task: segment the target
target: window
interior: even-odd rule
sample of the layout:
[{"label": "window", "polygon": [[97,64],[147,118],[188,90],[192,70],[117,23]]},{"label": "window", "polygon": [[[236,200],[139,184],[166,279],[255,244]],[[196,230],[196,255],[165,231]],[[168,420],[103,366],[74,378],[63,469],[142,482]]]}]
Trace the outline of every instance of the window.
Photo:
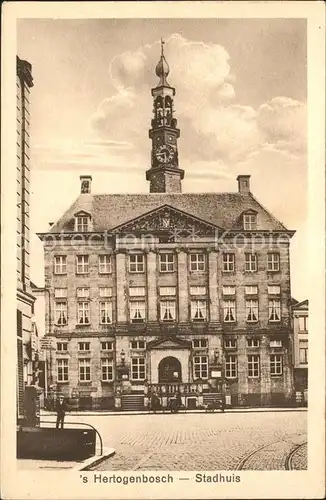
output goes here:
[{"label": "window", "polygon": [[226,355],[225,360],[225,377],[228,378],[236,378],[237,376],[237,357],[234,355]]},{"label": "window", "polygon": [[67,288],[55,288],[54,293],[55,298],[67,298]]},{"label": "window", "polygon": [[193,271],[205,271],[205,255],[201,253],[193,253],[195,254],[190,254],[189,259],[190,257],[190,270]]},{"label": "window", "polygon": [[280,340],[271,340],[270,343],[270,347],[273,348],[281,348],[282,346],[282,341]]},{"label": "window", "polygon": [[208,357],[206,356],[194,356],[194,378],[197,379],[207,379],[208,377]]},{"label": "window", "polygon": [[88,216],[77,216],[76,219],[76,231],[81,232],[85,232],[90,231],[90,217]]},{"label": "window", "polygon": [[101,343],[101,350],[104,351],[109,351],[113,350],[113,341],[104,341],[102,342]]},{"label": "window", "polygon": [[57,351],[67,351],[68,349],[68,343],[66,342],[57,342]]},{"label": "window", "polygon": [[277,253],[270,253],[269,255],[268,253],[267,266],[267,270],[270,271],[279,271],[280,269],[280,255]]},{"label": "window", "polygon": [[67,324],[67,302],[65,301],[56,301],[55,306],[55,324],[58,325],[62,326]]},{"label": "window", "polygon": [[163,254],[159,254],[160,270],[160,272],[174,272],[175,268],[175,255],[171,253],[161,253]]},{"label": "window", "polygon": [[205,339],[194,339],[193,342],[193,348],[206,348],[207,346],[207,340]]},{"label": "window", "polygon": [[244,230],[255,230],[257,227],[257,218],[256,214],[244,214],[243,216],[243,220]]},{"label": "window", "polygon": [[250,286],[246,286],[245,289],[245,294],[248,295],[257,295],[258,293],[258,287],[256,286],[252,286],[252,285]]},{"label": "window", "polygon": [[308,331],[308,316],[302,316],[298,318],[299,326],[299,331]]},{"label": "window", "polygon": [[141,350],[145,349],[146,345],[145,341],[139,340],[137,341],[131,341],[130,344],[131,349]]},{"label": "window", "polygon": [[271,295],[280,295],[280,285],[268,285],[268,294]]},{"label": "window", "polygon": [[299,356],[300,364],[308,364],[308,341],[306,340],[300,340],[299,343]]},{"label": "window", "polygon": [[228,301],[224,301],[223,307],[224,315],[224,322],[235,322],[236,319],[235,302],[234,300],[226,300]]},{"label": "window", "polygon": [[145,321],[145,301],[131,301],[130,304],[130,321],[133,323],[144,323]]},{"label": "window", "polygon": [[256,272],[257,270],[257,256],[256,254],[246,253],[245,256],[245,271],[248,272]]},{"label": "window", "polygon": [[204,286],[191,286],[190,289],[190,295],[197,295],[199,296],[206,295],[206,287]]},{"label": "window", "polygon": [[103,382],[112,381],[113,379],[113,361],[110,359],[102,359],[101,362],[101,370],[102,380]]},{"label": "window", "polygon": [[192,300],[191,303],[191,320],[197,322],[201,322],[206,321],[207,317],[207,314],[206,301],[202,300]]},{"label": "window", "polygon": [[78,324],[82,325],[86,324],[90,324],[90,313],[89,302],[78,302],[77,310],[78,316]]},{"label": "window", "polygon": [[235,339],[225,339],[224,344],[225,348],[228,349],[236,349],[237,347],[237,340]]},{"label": "window", "polygon": [[260,342],[259,339],[247,339],[247,346],[250,348],[257,348],[260,346]]},{"label": "window", "polygon": [[76,270],[77,274],[87,274],[89,271],[89,256],[87,255],[77,255],[76,258],[77,265],[77,269]]},{"label": "window", "polygon": [[129,296],[134,297],[140,297],[145,296],[145,287],[130,287],[129,290]]},{"label": "window", "polygon": [[280,304],[280,300],[269,300],[269,321],[272,322],[279,322],[281,317]]},{"label": "window", "polygon": [[144,271],[144,255],[140,254],[131,254],[133,255],[129,255],[129,272],[132,273],[143,273]]},{"label": "window", "polygon": [[235,295],[236,288],[234,287],[236,286],[223,286],[222,291],[223,295]]},{"label": "window", "polygon": [[171,322],[176,320],[176,305],[175,301],[162,301],[160,304],[160,317],[161,321],[167,322]]},{"label": "window", "polygon": [[57,378],[58,382],[66,382],[69,380],[68,365],[68,359],[57,359]]},{"label": "window", "polygon": [[99,293],[100,297],[104,297],[102,298],[108,297],[112,297],[112,288],[110,287],[100,287],[99,289]]},{"label": "window", "polygon": [[175,296],[176,294],[176,287],[172,286],[170,287],[160,287],[159,292],[160,296]]},{"label": "window", "polygon": [[99,273],[102,274],[108,274],[112,273],[112,266],[111,255],[99,255]]},{"label": "window", "polygon": [[84,382],[91,381],[90,363],[90,359],[79,359],[79,380],[80,382]]},{"label": "window", "polygon": [[67,257],[62,255],[58,256],[55,256],[54,259],[54,273],[57,274],[66,274],[67,272]]},{"label": "window", "polygon": [[89,298],[89,288],[77,288],[77,297],[80,298]]},{"label": "window", "polygon": [[144,380],[146,371],[145,370],[145,358],[143,357],[140,357],[136,358],[132,358],[131,361],[131,376],[132,380]]},{"label": "window", "polygon": [[248,377],[253,378],[257,378],[259,377],[260,369],[260,359],[259,355],[249,355],[248,358]]},{"label": "window", "polygon": [[104,302],[100,302],[100,323],[103,324],[111,324],[112,322],[112,302],[110,301],[106,301]]},{"label": "window", "polygon": [[247,300],[246,303],[246,321],[249,322],[257,322],[258,320],[258,301],[256,300]]},{"label": "window", "polygon": [[224,253],[223,256],[223,266],[222,268],[224,272],[234,272],[235,270],[235,254],[228,253]]},{"label": "window", "polygon": [[78,351],[90,351],[90,342],[78,342]]},{"label": "window", "polygon": [[271,355],[270,358],[270,372],[271,376],[283,375],[282,374],[282,356],[280,355]]}]

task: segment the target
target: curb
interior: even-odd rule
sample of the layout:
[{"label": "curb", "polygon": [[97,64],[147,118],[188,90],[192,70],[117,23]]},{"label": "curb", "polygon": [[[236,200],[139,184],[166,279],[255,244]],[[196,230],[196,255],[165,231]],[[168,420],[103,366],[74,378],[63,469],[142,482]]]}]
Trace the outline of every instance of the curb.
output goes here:
[{"label": "curb", "polygon": [[[138,415],[171,415],[171,412],[167,411],[166,412],[160,411],[155,412],[141,411],[116,411],[108,412],[104,411],[84,412],[83,411],[77,412],[72,411],[66,413],[66,416],[115,416]],[[278,412],[305,412],[309,411],[307,407],[300,407],[296,408],[254,408],[243,408],[225,409],[224,412],[229,414],[236,413],[255,413]],[[202,410],[188,410],[184,411],[180,411],[175,414],[191,414],[224,413],[220,411],[212,412],[206,412]],[[41,416],[56,416],[56,412],[45,412],[41,411]]]},{"label": "curb", "polygon": [[115,449],[113,448],[107,448],[103,450],[103,454],[99,456],[97,456],[91,457],[76,465],[73,469],[73,470],[80,471],[85,471],[89,470],[89,468],[97,465],[108,458],[109,458],[115,454]]}]

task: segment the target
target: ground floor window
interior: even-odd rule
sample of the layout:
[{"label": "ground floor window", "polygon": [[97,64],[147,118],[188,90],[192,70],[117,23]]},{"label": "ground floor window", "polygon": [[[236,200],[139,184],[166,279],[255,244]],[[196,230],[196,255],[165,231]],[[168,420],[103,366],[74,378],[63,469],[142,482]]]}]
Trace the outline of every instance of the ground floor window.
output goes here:
[{"label": "ground floor window", "polygon": [[110,359],[102,359],[101,362],[101,367],[102,381],[106,382],[107,381],[112,381],[113,379],[113,361]]},{"label": "ground floor window", "polygon": [[57,362],[57,376],[58,382],[64,382],[68,381],[69,377],[68,370],[68,359],[58,359]]},{"label": "ground floor window", "polygon": [[91,380],[90,363],[90,359],[79,359],[79,380],[82,382]]},{"label": "ground floor window", "polygon": [[282,356],[280,355],[271,355],[270,358],[270,371],[271,375],[282,375]]},{"label": "ground floor window", "polygon": [[259,377],[260,367],[260,356],[258,355],[249,355],[248,358],[248,377],[253,378],[257,378]]},{"label": "ground floor window", "polygon": [[144,357],[140,357],[138,358],[132,358],[131,361],[131,376],[132,380],[144,380],[145,378],[145,359]]},{"label": "ground floor window", "polygon": [[225,377],[228,378],[236,378],[237,376],[237,356],[233,355],[227,355],[225,358]]},{"label": "ground floor window", "polygon": [[196,356],[192,359],[194,359],[194,378],[197,379],[204,379],[208,378],[208,357],[206,356]]}]

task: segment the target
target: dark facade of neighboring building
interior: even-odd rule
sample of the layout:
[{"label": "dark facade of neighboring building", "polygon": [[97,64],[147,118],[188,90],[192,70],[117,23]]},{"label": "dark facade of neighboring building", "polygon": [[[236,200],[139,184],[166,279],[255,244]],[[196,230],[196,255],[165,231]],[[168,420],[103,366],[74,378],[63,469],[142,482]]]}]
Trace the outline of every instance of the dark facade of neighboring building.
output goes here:
[{"label": "dark facade of neighboring building", "polygon": [[33,85],[31,64],[17,57],[16,76],[17,129],[16,137],[17,149],[17,418],[21,419],[24,415],[24,391],[26,384],[31,384],[33,379],[33,347],[35,343],[35,330],[32,321],[34,298],[31,291],[29,270],[30,266],[29,260],[30,252],[29,246],[30,242],[30,168],[29,145],[30,137],[29,133],[30,127],[30,90]]},{"label": "dark facade of neighboring building", "polygon": [[152,393],[156,393],[164,406],[172,393],[179,392],[184,406],[200,406],[221,395],[232,405],[282,405],[290,401],[293,395],[290,257],[289,252],[292,233],[260,204],[250,192],[250,175],[238,175],[238,192],[189,194],[181,192],[184,171],[179,167],[177,141],[180,134],[174,112],[175,91],[167,81],[169,69],[163,53],[155,70],[160,82],[152,91],[154,109],[149,136],[152,142],[151,167],[145,174],[150,186],[150,194],[91,194],[91,176],[81,176],[81,193],[64,215],[44,234],[39,235],[44,244],[45,266],[45,286],[47,290],[46,335],[54,339],[55,349],[50,376],[55,393],[64,393],[73,403],[105,408],[139,409],[146,406]]}]

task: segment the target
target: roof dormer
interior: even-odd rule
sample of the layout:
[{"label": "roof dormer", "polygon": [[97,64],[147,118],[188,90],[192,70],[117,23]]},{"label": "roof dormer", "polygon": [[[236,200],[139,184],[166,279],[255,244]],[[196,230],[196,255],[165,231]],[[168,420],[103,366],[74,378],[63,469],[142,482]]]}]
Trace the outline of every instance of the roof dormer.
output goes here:
[{"label": "roof dormer", "polygon": [[246,230],[256,230],[257,228],[257,211],[256,211],[252,209],[249,209],[244,212],[243,211],[242,217],[243,229]]},{"label": "roof dormer", "polygon": [[78,232],[88,232],[92,231],[92,221],[91,214],[88,213],[84,211],[80,211],[74,214],[75,220],[75,231]]}]

